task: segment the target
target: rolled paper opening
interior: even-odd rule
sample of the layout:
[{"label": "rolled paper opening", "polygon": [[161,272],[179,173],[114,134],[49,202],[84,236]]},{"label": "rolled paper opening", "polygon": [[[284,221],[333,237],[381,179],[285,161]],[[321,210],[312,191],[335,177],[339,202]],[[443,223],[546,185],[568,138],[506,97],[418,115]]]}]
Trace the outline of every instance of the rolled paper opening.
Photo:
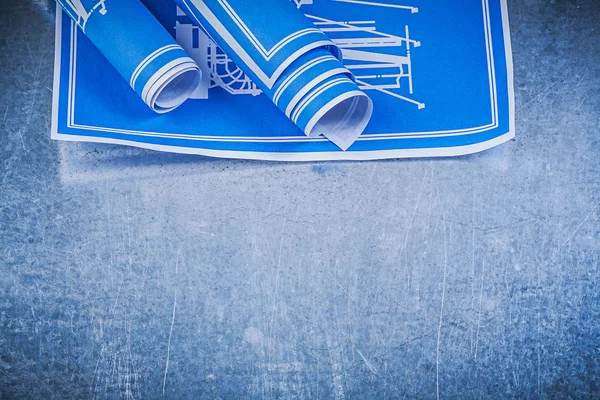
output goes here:
[{"label": "rolled paper opening", "polygon": [[349,70],[337,59],[325,49],[316,49],[299,57],[280,78],[274,87],[266,93],[280,109],[301,129],[310,137],[317,137],[323,135],[345,151],[360,135],[364,130],[372,114],[372,103],[368,96],[360,90]]},{"label": "rolled paper opening", "polygon": [[309,137],[324,136],[343,150],[347,150],[352,145],[365,129],[371,117],[373,109],[372,101],[369,97],[362,93],[356,91],[340,95],[329,103],[311,120],[307,126],[307,132]]},{"label": "rolled paper opening", "polygon": [[188,100],[196,89],[201,80],[201,72],[196,64],[191,59],[185,58],[181,58],[173,61],[157,71],[147,84],[143,91],[142,96],[144,100],[152,110],[160,114],[168,112],[176,108]]},{"label": "rolled paper opening", "polygon": [[169,80],[158,94],[155,103],[155,107],[163,109],[172,109],[180,105],[187,100],[196,89],[200,81],[201,76],[198,70],[191,69],[189,70],[185,70],[175,75]]}]

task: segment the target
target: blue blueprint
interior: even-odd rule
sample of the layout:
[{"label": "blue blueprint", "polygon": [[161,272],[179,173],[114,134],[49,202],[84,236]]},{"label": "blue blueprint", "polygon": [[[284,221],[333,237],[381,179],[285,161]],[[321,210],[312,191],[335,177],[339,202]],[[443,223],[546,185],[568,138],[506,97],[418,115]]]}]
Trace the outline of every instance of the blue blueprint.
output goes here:
[{"label": "blue blueprint", "polygon": [[422,0],[295,0],[296,6],[341,49],[344,65],[355,75],[357,85],[373,100],[373,116],[363,135],[345,152],[323,137],[309,138],[282,113],[251,79],[247,76],[170,0],[144,0],[145,4],[203,70],[203,81],[190,99],[175,111],[158,116],[147,108],[87,39],[68,18],[59,14],[57,18],[57,51],[53,137],[58,139],[116,143],[167,151],[225,157],[300,161],[310,160],[363,159],[460,155],[484,150],[514,138],[513,113],[512,66],[505,1],[499,0],[426,1]]},{"label": "blue blueprint", "polygon": [[[129,83],[131,87],[154,112],[163,113],[173,110],[188,98],[190,92],[194,90],[200,78],[197,65],[175,41],[139,0],[126,0],[112,1],[107,4],[106,0],[57,0],[64,10],[81,29],[102,55],[102,62],[108,61],[113,69],[117,71]],[[135,23],[131,23],[131,15],[136,15]]]}]

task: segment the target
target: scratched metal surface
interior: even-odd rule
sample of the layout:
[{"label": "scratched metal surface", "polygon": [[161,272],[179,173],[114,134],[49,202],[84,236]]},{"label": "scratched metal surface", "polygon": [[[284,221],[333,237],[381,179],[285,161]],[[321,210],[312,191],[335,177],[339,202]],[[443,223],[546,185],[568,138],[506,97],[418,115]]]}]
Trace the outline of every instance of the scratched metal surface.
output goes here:
[{"label": "scratched metal surface", "polygon": [[118,147],[61,143],[49,141],[53,50],[53,21],[40,2],[3,0],[0,11],[0,399],[127,398],[299,398],[344,399],[442,398],[599,398],[600,392],[600,7],[598,1],[509,1],[516,74],[517,140],[485,154],[452,159],[355,163],[287,164],[217,160],[161,154]]}]

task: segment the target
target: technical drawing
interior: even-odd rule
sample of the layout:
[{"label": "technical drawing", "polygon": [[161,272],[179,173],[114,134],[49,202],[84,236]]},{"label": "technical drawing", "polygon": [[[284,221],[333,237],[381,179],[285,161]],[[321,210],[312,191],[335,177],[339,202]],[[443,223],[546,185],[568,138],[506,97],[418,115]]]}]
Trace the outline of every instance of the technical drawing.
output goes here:
[{"label": "technical drawing", "polygon": [[[233,95],[251,95],[256,96],[262,93],[255,83],[238,67],[231,60],[216,44],[211,38],[198,27],[189,22],[185,23],[181,23],[177,20],[175,29],[176,31],[176,39],[183,48],[194,60],[200,66],[202,73],[202,80],[196,90],[191,97],[193,99],[208,99],[210,89],[217,87],[221,87],[229,93]],[[177,6],[177,17],[184,17],[185,13]]]},{"label": "technical drawing", "polygon": [[85,31],[85,27],[90,16],[97,10],[101,15],[105,15],[107,13],[107,9],[105,4],[105,0],[98,0],[91,9],[87,8],[83,5],[82,0],[63,0],[65,4],[73,10],[77,16],[76,20],[78,25]]},{"label": "technical drawing", "polygon": [[[404,36],[399,36],[376,31],[376,21],[371,20],[357,21],[340,21],[309,14],[305,14],[317,27],[327,34],[342,51],[344,65],[353,73],[360,88],[366,91],[372,90],[415,105],[420,109],[425,108],[425,104],[410,97],[414,94],[413,73],[411,51],[421,46],[420,42],[410,38],[409,26],[405,25]],[[198,99],[209,99],[209,89],[220,87],[234,95],[259,95],[261,91],[224,53],[202,30],[189,22],[176,22],[176,39],[200,66],[203,73],[203,80],[191,98]],[[382,7],[409,11],[412,15],[419,12],[417,7],[371,1],[355,0],[326,0],[336,2],[349,3],[366,7]],[[305,5],[313,4],[314,0],[292,0],[300,10]],[[185,17],[185,13],[178,8],[177,13],[178,17]]]},{"label": "technical drawing", "polygon": [[[348,22],[336,21],[312,15],[307,15],[321,30],[325,32],[342,51],[344,65],[355,75],[360,88],[366,91],[375,90],[385,94],[416,105],[420,109],[425,108],[425,104],[410,98],[397,91],[403,87],[402,83],[405,79],[408,84],[408,94],[414,94],[411,49],[420,47],[421,43],[410,38],[409,28],[406,24],[404,37],[383,33],[376,30],[375,21],[356,21]],[[404,47],[404,55],[395,54],[385,49],[399,49]],[[352,0],[342,0],[348,2]]]}]

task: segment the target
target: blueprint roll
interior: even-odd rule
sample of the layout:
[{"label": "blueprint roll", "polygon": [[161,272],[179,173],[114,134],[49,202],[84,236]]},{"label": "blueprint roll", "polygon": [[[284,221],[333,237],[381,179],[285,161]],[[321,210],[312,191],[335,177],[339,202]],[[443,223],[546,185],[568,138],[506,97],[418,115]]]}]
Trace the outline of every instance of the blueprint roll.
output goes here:
[{"label": "blueprint roll", "polygon": [[282,111],[309,137],[325,136],[343,150],[348,149],[366,128],[372,113],[372,100],[359,89],[351,73],[341,63],[341,52],[330,39],[296,8],[296,1],[280,0],[174,0],[177,5],[234,61],[274,103]]},{"label": "blueprint roll", "polygon": [[129,83],[131,87],[151,109],[158,113],[165,113],[174,109],[188,99],[200,82],[201,74],[199,67],[174,40],[139,0],[56,0],[85,34],[115,68]]}]

